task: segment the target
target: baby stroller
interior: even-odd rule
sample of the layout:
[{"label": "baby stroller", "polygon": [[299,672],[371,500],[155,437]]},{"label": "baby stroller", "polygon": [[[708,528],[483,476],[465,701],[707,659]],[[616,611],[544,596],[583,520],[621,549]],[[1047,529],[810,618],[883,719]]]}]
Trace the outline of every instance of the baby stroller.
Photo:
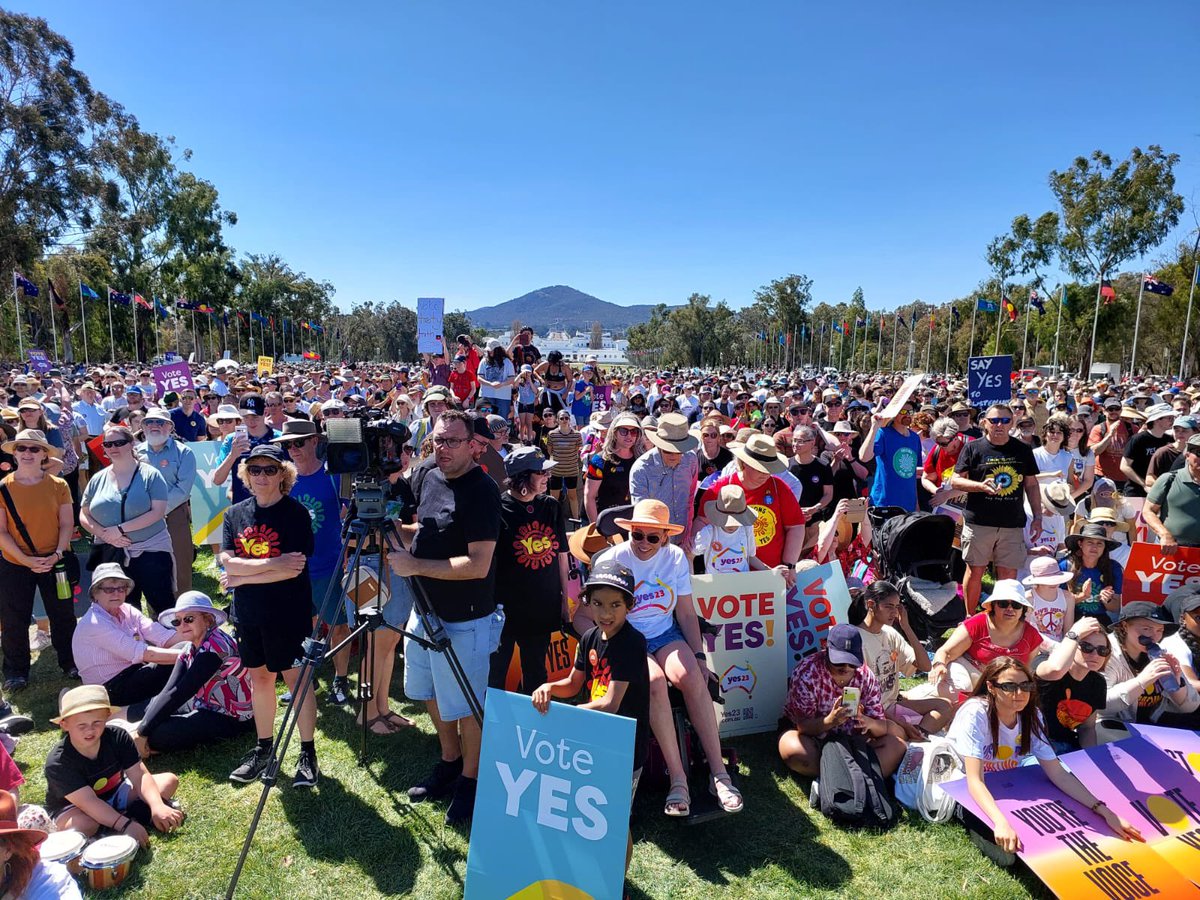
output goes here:
[{"label": "baby stroller", "polygon": [[928,647],[940,646],[944,633],[959,624],[965,616],[965,604],[959,595],[955,574],[956,563],[953,543],[956,527],[954,519],[945,515],[921,512],[911,513],[899,507],[877,507],[869,510],[872,527],[872,549],[878,576],[896,584],[907,611],[910,624],[918,638]]}]

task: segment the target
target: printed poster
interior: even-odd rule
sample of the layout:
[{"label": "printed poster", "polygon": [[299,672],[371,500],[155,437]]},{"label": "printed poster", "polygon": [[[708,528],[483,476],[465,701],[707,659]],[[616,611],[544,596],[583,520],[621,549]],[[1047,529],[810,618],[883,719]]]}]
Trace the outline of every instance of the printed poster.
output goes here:
[{"label": "printed poster", "polygon": [[725,703],[715,705],[721,736],[764,732],[774,730],[785,703],[789,670],[785,639],[784,580],[773,572],[758,571],[692,576],[693,599],[697,613],[718,632],[704,635],[708,666],[719,679],[720,694]]},{"label": "printed poster", "polygon": [[258,356],[257,361],[257,376],[260,378],[273,372],[274,358],[270,356]]},{"label": "printed poster", "polygon": [[[221,446],[221,441],[186,442],[196,457],[197,477],[191,490],[191,517],[193,541],[198,545],[217,543],[221,540],[224,510],[230,505],[227,492],[229,481],[219,487],[211,482],[218,465],[217,456]],[[236,477],[232,472],[230,478]]]},{"label": "printed poster", "polygon": [[510,898],[620,898],[623,894],[625,852],[631,803],[635,720],[553,701],[546,716],[538,713],[527,696],[490,689],[486,694],[480,769],[468,859],[465,900],[506,900]]},{"label": "printed poster", "polygon": [[847,621],[850,599],[849,592],[840,563],[835,561],[796,574],[795,586],[787,591],[785,603],[787,638],[787,652],[786,667],[789,675],[798,660],[823,646],[826,634],[837,623]]},{"label": "printed poster", "polygon": [[1167,596],[1184,585],[1200,581],[1200,547],[1179,547],[1175,555],[1164,554],[1161,545],[1134,541],[1124,568],[1123,604],[1141,600],[1161,604]]},{"label": "printed poster", "polygon": [[444,306],[444,298],[417,298],[417,348],[419,353],[442,354],[444,347],[443,328]]},{"label": "printed poster", "polygon": [[157,389],[157,394],[160,398],[170,391],[180,393],[186,390],[194,390],[194,384],[190,368],[186,362],[178,361],[152,367],[152,372]]}]

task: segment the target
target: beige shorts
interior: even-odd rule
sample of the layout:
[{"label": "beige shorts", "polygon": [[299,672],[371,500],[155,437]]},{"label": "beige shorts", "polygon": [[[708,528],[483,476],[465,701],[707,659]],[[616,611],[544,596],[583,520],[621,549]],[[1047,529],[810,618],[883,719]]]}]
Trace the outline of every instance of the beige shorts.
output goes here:
[{"label": "beige shorts", "polygon": [[971,567],[981,567],[993,562],[998,567],[1016,570],[1021,568],[1027,557],[1023,528],[1011,528],[974,525],[963,523],[961,542],[964,562]]}]

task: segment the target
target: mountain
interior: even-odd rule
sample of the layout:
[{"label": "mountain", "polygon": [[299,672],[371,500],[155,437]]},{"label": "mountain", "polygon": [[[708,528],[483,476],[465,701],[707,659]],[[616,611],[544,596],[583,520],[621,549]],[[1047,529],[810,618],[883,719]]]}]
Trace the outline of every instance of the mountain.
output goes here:
[{"label": "mountain", "polygon": [[648,321],[654,308],[651,304],[623,306],[605,301],[568,286],[558,285],[542,288],[505,302],[466,312],[473,325],[498,332],[508,329],[514,320],[530,325],[540,334],[545,334],[551,327],[569,331],[588,330],[594,321],[599,321],[605,330],[622,331],[633,325]]}]

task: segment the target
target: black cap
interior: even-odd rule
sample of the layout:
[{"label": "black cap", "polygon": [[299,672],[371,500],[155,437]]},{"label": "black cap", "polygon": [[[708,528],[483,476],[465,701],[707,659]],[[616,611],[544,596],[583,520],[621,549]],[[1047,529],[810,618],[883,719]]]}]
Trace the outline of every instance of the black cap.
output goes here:
[{"label": "black cap", "polygon": [[248,412],[253,415],[262,416],[265,414],[265,400],[261,394],[253,393],[249,393],[242,396],[239,401],[238,406],[239,410]]},{"label": "black cap", "polygon": [[634,576],[631,570],[613,559],[601,559],[595,561],[584,586],[586,590],[602,586],[616,588],[633,599],[635,586]]},{"label": "black cap", "polygon": [[254,460],[256,458],[267,458],[276,462],[282,462],[286,460],[283,451],[278,445],[270,443],[263,443],[257,445],[250,450],[246,458],[247,462]]},{"label": "black cap", "polygon": [[1163,606],[1149,601],[1134,601],[1124,604],[1121,610],[1119,621],[1123,622],[1138,618],[1144,618],[1165,626],[1164,634],[1173,634],[1179,627],[1169,610]]},{"label": "black cap", "polygon": [[833,664],[843,664],[863,666],[864,660],[862,636],[857,627],[843,623],[834,626],[830,631],[827,639],[826,650],[829,661]]}]

